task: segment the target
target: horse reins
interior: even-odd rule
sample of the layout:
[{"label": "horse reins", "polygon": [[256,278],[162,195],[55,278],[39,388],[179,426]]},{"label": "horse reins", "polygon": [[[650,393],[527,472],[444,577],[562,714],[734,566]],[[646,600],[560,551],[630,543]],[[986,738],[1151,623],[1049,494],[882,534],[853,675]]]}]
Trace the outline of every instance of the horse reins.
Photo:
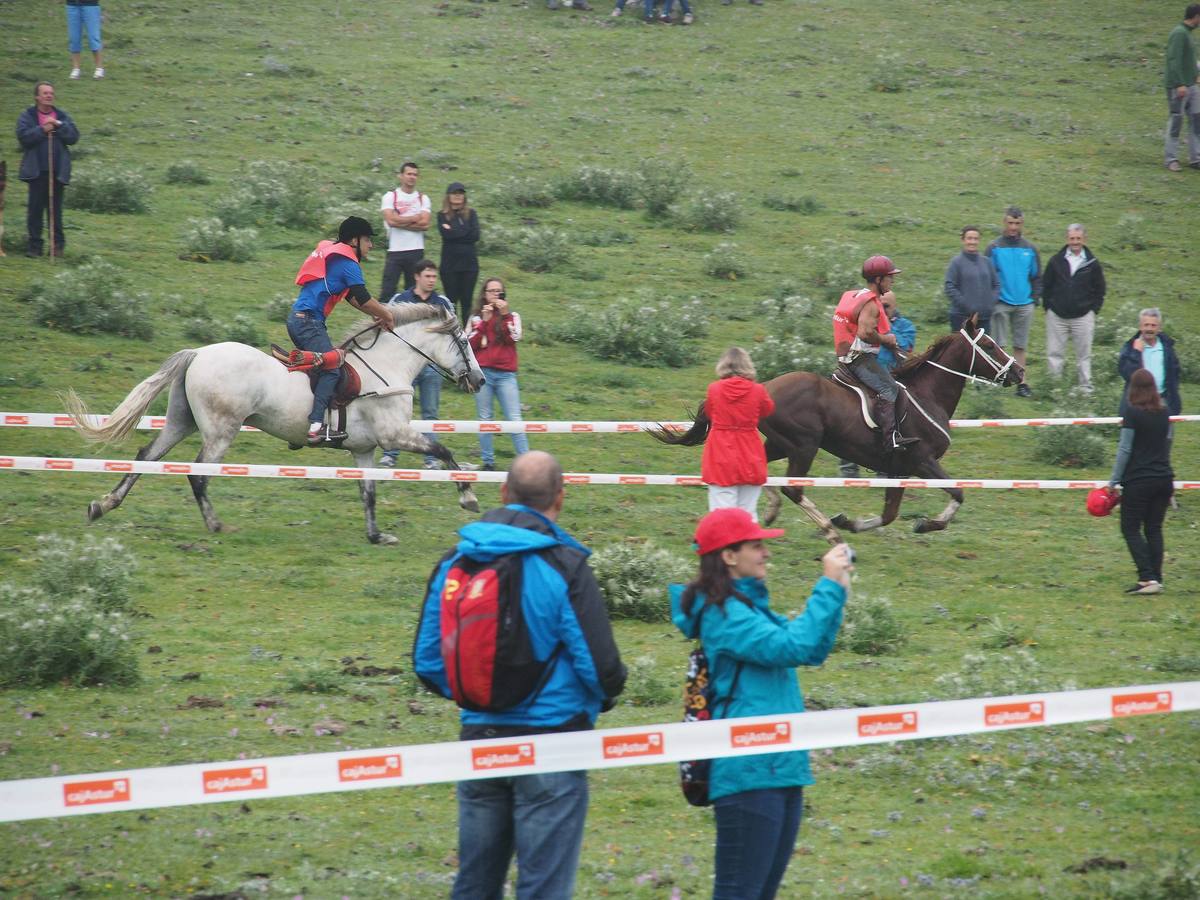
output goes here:
[{"label": "horse reins", "polygon": [[927,359],[926,363],[939,369],[970,381],[988,384],[996,384],[1001,383],[1016,360],[1006,353],[1007,361],[1003,366],[992,358],[990,354],[978,345],[978,340],[987,334],[982,328],[977,336],[973,337],[966,332],[965,327],[958,330],[972,347],[972,355],[970,364],[967,368],[973,368],[976,356],[980,357],[990,365],[996,371],[996,375],[990,380],[975,375],[969,372],[960,372],[945,366],[931,359]]},{"label": "horse reins", "polygon": [[[350,346],[346,351],[347,356],[353,355],[387,387],[391,387],[388,381],[373,368],[357,350],[368,350],[373,348],[384,330],[379,324],[372,324],[357,332],[344,342],[343,347]],[[449,382],[456,384],[458,380],[452,373],[422,350],[400,335],[391,330],[390,334],[426,360],[429,365],[442,377]],[[458,333],[452,336],[464,364],[469,368],[467,355],[463,348],[465,341]],[[368,347],[360,347],[357,343],[357,338],[372,330],[376,331],[375,338]]]}]

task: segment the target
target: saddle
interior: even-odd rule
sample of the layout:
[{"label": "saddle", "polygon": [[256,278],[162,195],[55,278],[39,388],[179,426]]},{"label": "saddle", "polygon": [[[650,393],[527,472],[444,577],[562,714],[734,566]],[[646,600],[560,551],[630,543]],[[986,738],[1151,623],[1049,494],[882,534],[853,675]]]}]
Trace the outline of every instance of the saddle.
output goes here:
[{"label": "saddle", "polygon": [[[315,389],[317,380],[325,367],[321,360],[323,354],[311,351],[293,350],[289,351],[271,343],[271,352],[273,357],[291,371],[302,371],[307,373],[310,383],[310,389]],[[361,394],[362,384],[360,375],[352,365],[343,361],[340,366],[340,374],[330,408],[341,410],[344,418],[344,408]]]},{"label": "saddle", "polygon": [[865,424],[871,431],[879,428],[870,411],[877,396],[865,386],[844,363],[839,363],[830,377],[834,383],[856,394],[859,400],[861,414]]}]

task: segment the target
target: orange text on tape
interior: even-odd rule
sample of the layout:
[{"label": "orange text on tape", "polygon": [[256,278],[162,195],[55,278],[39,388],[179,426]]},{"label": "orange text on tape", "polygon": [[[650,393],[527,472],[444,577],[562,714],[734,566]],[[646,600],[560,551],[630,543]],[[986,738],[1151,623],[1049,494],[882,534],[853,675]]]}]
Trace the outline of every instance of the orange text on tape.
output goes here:
[{"label": "orange text on tape", "polygon": [[496,768],[505,768],[531,766],[535,765],[535,751],[533,742],[472,748],[472,767],[476,770],[488,770]]},{"label": "orange text on tape", "polygon": [[380,756],[338,758],[338,772],[339,780],[343,782],[353,782],[361,780],[401,777],[402,773],[402,761],[399,753]]},{"label": "orange text on tape", "polygon": [[129,779],[106,779],[93,781],[67,783],[63,785],[64,802],[67,807],[80,806],[103,803],[126,802],[132,798]]},{"label": "orange text on tape", "polygon": [[203,789],[205,794],[267,789],[268,783],[267,767],[263,766],[212,770],[204,771],[202,777]]},{"label": "orange text on tape", "polygon": [[654,755],[661,755],[664,751],[664,743],[661,732],[651,732],[645,733],[603,737],[602,748],[604,758],[608,759]]},{"label": "orange text on tape", "polygon": [[738,748],[791,743],[791,734],[789,722],[775,722],[751,725],[730,726],[730,733],[731,746]]},{"label": "orange text on tape", "polygon": [[858,716],[858,735],[865,737],[871,737],[910,733],[916,733],[918,729],[918,717],[916,711],[897,712],[876,714],[863,714]]},{"label": "orange text on tape", "polygon": [[1131,694],[1116,694],[1112,696],[1112,712],[1115,717],[1121,717],[1169,712],[1172,708],[1172,693],[1168,691]]},{"label": "orange text on tape", "polygon": [[1045,704],[1040,701],[1028,701],[1024,702],[1005,704],[987,704],[984,708],[984,722],[987,727],[1044,723]]}]

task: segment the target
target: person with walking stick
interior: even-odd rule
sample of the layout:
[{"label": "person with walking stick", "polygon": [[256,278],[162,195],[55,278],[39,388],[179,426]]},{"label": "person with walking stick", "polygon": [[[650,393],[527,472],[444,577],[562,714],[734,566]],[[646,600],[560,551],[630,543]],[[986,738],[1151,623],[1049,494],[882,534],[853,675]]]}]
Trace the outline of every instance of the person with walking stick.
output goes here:
[{"label": "person with walking stick", "polygon": [[18,177],[28,185],[27,225],[28,241],[26,256],[40,257],[43,249],[42,224],[47,215],[51,257],[61,256],[65,243],[62,222],[62,202],[65,186],[70,183],[71,159],[68,147],[79,141],[79,131],[69,115],[54,105],[55,96],[53,84],[42,81],[35,86],[35,103],[19,115],[16,127],[17,137],[24,151]]}]

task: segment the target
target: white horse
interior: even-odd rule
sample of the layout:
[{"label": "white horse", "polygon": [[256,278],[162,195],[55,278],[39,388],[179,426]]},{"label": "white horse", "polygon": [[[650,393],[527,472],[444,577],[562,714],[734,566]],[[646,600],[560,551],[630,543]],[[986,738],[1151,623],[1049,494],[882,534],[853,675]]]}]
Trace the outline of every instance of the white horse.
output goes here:
[{"label": "white horse", "polygon": [[[73,390],[63,399],[78,429],[87,439],[107,444],[123,440],[133,430],[155,397],[170,385],[166,424],[153,440],[137,453],[137,460],[157,460],[198,429],[203,440],[196,462],[220,462],[245,423],[298,447],[305,444],[312,393],[306,373],[288,371],[281,363],[250,345],[226,342],[176,352],[125,397],[103,427],[90,424],[86,407]],[[447,448],[412,428],[413,380],[426,363],[433,363],[464,390],[475,393],[485,379],[455,316],[437,305],[394,304],[396,332],[367,327],[341,345],[362,379],[362,393],[347,409],[345,449],[350,450],[358,467],[372,467],[376,447],[395,448],[435,456],[453,469],[460,468]],[[396,544],[398,538],[378,530],[375,514],[375,481],[359,481],[368,538],[373,544]],[[139,477],[138,473],[125,476],[113,491],[89,505],[88,518],[92,523],[121,503]],[[208,476],[188,476],[208,530],[218,533],[223,527],[207,496]],[[465,510],[478,511],[478,501],[467,483],[458,483],[459,503]]]}]

